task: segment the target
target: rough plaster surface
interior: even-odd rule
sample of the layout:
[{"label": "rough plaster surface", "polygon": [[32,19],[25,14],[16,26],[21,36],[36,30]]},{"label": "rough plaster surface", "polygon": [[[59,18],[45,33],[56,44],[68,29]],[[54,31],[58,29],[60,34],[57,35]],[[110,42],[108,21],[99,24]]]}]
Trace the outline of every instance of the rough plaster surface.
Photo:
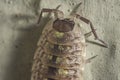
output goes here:
[{"label": "rough plaster surface", "polygon": [[[86,58],[88,58],[95,55],[98,55],[98,57],[94,59],[91,63],[86,65],[85,68],[84,76],[85,80],[120,80],[120,47],[120,36],[119,38],[120,32],[120,0],[81,0],[83,1],[77,0],[0,0],[0,80],[30,80],[30,73],[32,62],[33,55],[36,48],[36,44],[38,40],[43,27],[48,19],[46,17],[42,20],[40,28],[36,26],[36,22],[38,18],[38,14],[43,7],[48,8],[55,8],[59,5],[61,4],[60,10],[61,10],[66,14],[68,15],[72,10],[75,6],[77,4],[81,2],[83,3],[77,12],[85,17],[86,17],[92,21],[95,27],[100,38],[104,40],[108,44],[109,48],[107,49],[98,45],[90,43],[86,43],[88,44],[87,49],[87,54]],[[84,29],[87,30],[91,30],[85,26],[90,26],[83,23],[83,25],[85,25]],[[90,37],[89,40],[94,41],[93,37]]]}]

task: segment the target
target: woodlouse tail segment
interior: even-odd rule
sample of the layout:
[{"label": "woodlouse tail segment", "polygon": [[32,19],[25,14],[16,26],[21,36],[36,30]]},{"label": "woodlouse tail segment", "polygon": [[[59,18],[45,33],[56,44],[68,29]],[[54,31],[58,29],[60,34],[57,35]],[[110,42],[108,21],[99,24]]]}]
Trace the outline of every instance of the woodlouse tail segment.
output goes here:
[{"label": "woodlouse tail segment", "polygon": [[108,48],[108,46],[103,40],[99,39],[99,38],[96,32],[96,28],[95,30],[91,21],[83,17],[78,14],[75,14],[75,17],[78,18],[84,22],[91,25],[90,26],[90,27],[95,38],[95,40],[96,40],[100,41],[103,45],[104,47]]},{"label": "woodlouse tail segment", "polygon": [[89,63],[99,55],[95,55],[95,56],[88,58],[85,62],[85,63]]},{"label": "woodlouse tail segment", "polygon": [[[62,11],[55,9],[43,8],[41,12],[37,23],[39,24],[41,20],[43,13],[46,13],[44,12],[48,13],[52,13],[53,12],[55,16],[55,18],[62,18],[64,15]],[[61,6],[59,5],[57,8],[59,8]]]}]

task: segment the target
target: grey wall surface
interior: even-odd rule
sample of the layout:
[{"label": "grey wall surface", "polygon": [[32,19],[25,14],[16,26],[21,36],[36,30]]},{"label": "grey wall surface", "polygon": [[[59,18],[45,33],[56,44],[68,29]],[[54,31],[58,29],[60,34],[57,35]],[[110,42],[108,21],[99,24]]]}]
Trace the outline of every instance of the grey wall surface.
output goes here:
[{"label": "grey wall surface", "polygon": [[[59,5],[61,4],[61,7],[58,9],[61,10],[67,15],[70,13],[79,2],[83,2],[79,9],[78,7],[77,13],[81,14],[82,16],[86,17],[92,21],[95,27],[100,38],[102,39],[108,44],[109,48],[105,48],[93,43],[89,42],[87,44],[87,54],[86,58],[88,58],[95,55],[99,56],[90,62],[92,63],[86,64],[85,69],[84,76],[85,80],[120,80],[120,28],[120,0],[0,0],[0,80],[30,80],[30,72],[32,64],[32,60],[34,53],[35,50],[37,46],[36,45],[43,27],[48,19],[49,18],[44,16],[44,17],[39,28],[36,24],[36,23],[38,19],[38,15],[41,9],[44,8],[55,8]],[[90,30],[88,26],[90,26],[83,23],[86,27],[82,27],[87,31],[91,31]],[[94,40],[93,36],[92,35],[88,40],[98,42]]]}]

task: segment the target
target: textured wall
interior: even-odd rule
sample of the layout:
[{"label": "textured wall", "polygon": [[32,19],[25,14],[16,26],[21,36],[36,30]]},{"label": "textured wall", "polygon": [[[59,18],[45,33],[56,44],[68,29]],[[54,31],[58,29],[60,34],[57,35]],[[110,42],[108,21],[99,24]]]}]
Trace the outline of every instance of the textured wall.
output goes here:
[{"label": "textured wall", "polygon": [[[37,27],[36,24],[38,18],[38,14],[43,7],[48,8],[56,8],[60,3],[61,5],[60,10],[61,10],[66,14],[68,15],[72,9],[76,9],[75,6],[76,5],[80,2],[82,2],[82,4],[78,10],[77,12],[85,17],[86,17],[92,21],[95,27],[100,38],[107,42],[109,46],[109,48],[107,49],[96,44],[89,42],[87,48],[87,58],[92,57],[90,56],[98,55],[98,57],[94,59],[91,63],[86,65],[84,75],[85,73],[85,80],[120,80],[120,53],[119,55],[120,49],[120,36],[119,38],[120,32],[120,0],[69,0],[0,0],[0,80],[30,80],[30,73],[32,62],[32,60],[36,46],[37,40],[38,40],[43,27],[48,19],[48,18],[44,17],[44,18],[41,23],[42,23],[40,27]],[[90,29],[86,26],[90,26],[83,23],[84,26],[85,24],[84,30],[89,31]],[[91,41],[95,41],[92,36],[88,39]]]}]

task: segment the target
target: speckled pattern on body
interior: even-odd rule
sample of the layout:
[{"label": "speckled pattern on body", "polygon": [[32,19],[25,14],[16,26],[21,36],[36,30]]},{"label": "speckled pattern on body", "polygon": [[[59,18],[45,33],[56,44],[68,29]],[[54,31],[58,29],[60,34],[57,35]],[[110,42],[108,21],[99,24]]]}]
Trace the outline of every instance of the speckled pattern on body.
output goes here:
[{"label": "speckled pattern on body", "polygon": [[72,31],[66,32],[59,32],[56,30],[51,27],[53,27],[52,22],[53,24],[53,20],[51,20],[46,26],[43,31],[42,34],[41,38],[39,39],[38,44],[37,43],[38,48],[35,53],[33,65],[32,69],[32,73],[31,80],[83,80],[83,74],[82,74],[84,66],[85,60],[85,40],[84,36],[81,31],[80,27],[76,24],[74,25],[74,29]]}]

